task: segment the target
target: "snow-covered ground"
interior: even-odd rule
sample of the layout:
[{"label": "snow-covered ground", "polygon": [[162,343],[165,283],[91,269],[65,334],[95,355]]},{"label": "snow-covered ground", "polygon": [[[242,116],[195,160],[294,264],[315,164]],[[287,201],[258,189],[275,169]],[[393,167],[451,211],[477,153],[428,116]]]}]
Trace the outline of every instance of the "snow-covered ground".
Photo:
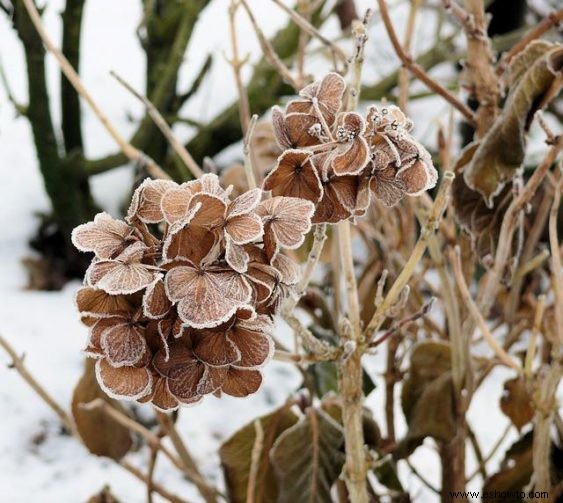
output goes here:
[{"label": "snow-covered ground", "polygon": [[[25,291],[26,277],[20,259],[31,254],[26,244],[37,226],[36,212],[47,211],[49,206],[38,171],[29,126],[25,119],[16,119],[4,91],[0,88],[0,291],[0,332],[25,358],[26,365],[60,404],[68,408],[74,384],[82,373],[83,357],[81,353],[87,330],[79,323],[73,304],[73,295],[79,284],[71,283],[60,292]],[[145,500],[145,487],[110,461],[88,455],[84,448],[71,438],[59,435],[59,423],[56,417],[7,364],[9,360],[0,351],[0,500],[4,503],[39,501],[43,503],[82,502],[108,483],[120,501],[136,503]],[[126,115],[141,116],[142,109],[137,102],[111,79],[107,72],[113,68],[137,88],[143,87],[143,57],[134,32],[140,18],[140,0],[86,2],[82,73],[85,84],[123,134],[128,135],[135,128]],[[267,412],[282,402],[299,384],[299,376],[288,364],[273,362],[265,370],[265,384],[257,394],[245,400],[207,398],[203,404],[182,411],[179,428],[206,475],[222,484],[217,451],[220,442],[257,415]],[[187,86],[210,51],[215,55],[214,69],[198,95],[190,104],[187,115],[204,123],[236,96],[231,73],[222,53],[229,52],[227,14],[227,0],[218,0],[204,12],[192,39],[181,73],[181,85]],[[508,422],[496,408],[489,405],[498,400],[507,373],[499,371],[491,375],[473,402],[470,419],[486,453]],[[24,102],[26,97],[25,71],[22,48],[3,12],[0,16],[0,54],[3,67],[17,99]],[[114,216],[131,182],[131,170],[127,167],[93,178],[95,199]],[[367,78],[373,80],[390,69],[391,51],[382,30],[378,30],[368,48]],[[96,157],[115,151],[114,144],[89,111],[85,110],[85,134],[88,155]],[[435,135],[433,118],[445,115],[447,108],[442,102],[427,101],[412,107],[414,119],[420,118],[418,132],[428,144]],[[156,480],[191,501],[198,501],[196,493],[161,459],[157,465]],[[412,463],[433,483],[439,487],[439,470],[432,442],[416,451]],[[251,4],[267,34],[273,32],[286,21],[269,1],[251,0]],[[367,401],[377,420],[383,419],[382,358],[376,354],[368,363],[370,372],[380,385]],[[60,13],[64,0],[51,0],[44,15],[48,30],[56,40],[60,39]],[[57,122],[59,74],[53,60],[48,57],[48,73],[54,117]],[[401,466],[403,480],[422,503],[437,499]],[[250,27],[241,14],[241,53],[249,52],[257,58],[258,49]],[[148,458],[145,449],[131,455],[131,462],[144,469]],[[191,130],[180,127],[176,133],[186,139]],[[398,25],[406,18],[403,12],[395,12]],[[357,2],[360,7],[373,6],[368,0]],[[279,330],[287,335],[285,326]]]}]

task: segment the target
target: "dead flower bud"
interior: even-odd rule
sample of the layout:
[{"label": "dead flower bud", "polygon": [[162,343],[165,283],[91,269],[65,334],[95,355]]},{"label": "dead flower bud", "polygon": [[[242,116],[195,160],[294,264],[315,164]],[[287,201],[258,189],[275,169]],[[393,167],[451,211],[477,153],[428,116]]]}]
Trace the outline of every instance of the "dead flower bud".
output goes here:
[{"label": "dead flower bud", "polygon": [[72,240],[80,250],[96,254],[85,276],[85,286],[77,292],[76,303],[82,322],[90,328],[85,353],[96,360],[96,375],[101,387],[112,397],[151,404],[159,410],[173,410],[181,404],[194,404],[210,393],[243,397],[257,391],[262,382],[261,367],[268,362],[273,352],[271,335],[273,328],[272,318],[300,278],[300,268],[279,249],[299,247],[310,227],[314,204],[297,197],[277,197],[262,202],[262,189],[253,189],[231,199],[230,188],[223,189],[216,175],[208,174],[199,179],[180,185],[170,181],[145,181],[135,190],[125,223],[104,213],[97,215],[94,221],[80,226],[73,233]]}]

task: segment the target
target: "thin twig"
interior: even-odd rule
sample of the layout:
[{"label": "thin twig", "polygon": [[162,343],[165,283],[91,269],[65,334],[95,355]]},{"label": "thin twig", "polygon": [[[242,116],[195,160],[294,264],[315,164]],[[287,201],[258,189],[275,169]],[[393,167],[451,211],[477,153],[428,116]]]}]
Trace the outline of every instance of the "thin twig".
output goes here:
[{"label": "thin twig", "polygon": [[161,441],[158,435],[128,416],[124,413],[111,406],[108,402],[100,398],[96,398],[90,402],[79,405],[85,410],[92,410],[99,409],[105,414],[113,419],[117,422],[131,431],[140,435],[149,445],[158,449],[179,469],[185,471],[179,458],[174,455]]},{"label": "thin twig", "polygon": [[473,112],[461,101],[444,87],[438,83],[427,74],[420,65],[415,62],[411,55],[404,50],[397,36],[389,15],[385,0],[377,0],[380,8],[380,13],[390,40],[397,55],[407,69],[428,87],[441,96],[459,111],[460,111],[469,123],[474,124],[475,120]]},{"label": "thin twig", "polygon": [[[410,50],[415,27],[416,20],[418,9],[421,3],[421,0],[412,0],[410,7],[406,25],[403,46],[405,52],[410,54]],[[399,72],[399,89],[398,106],[406,113],[407,111],[407,104],[409,97],[409,76],[406,68],[401,68]]]},{"label": "thin twig", "polygon": [[257,22],[255,17],[246,0],[238,0],[246,11],[259,41],[264,57],[277,71],[285,82],[287,83],[297,91],[299,88],[299,83],[294,78],[289,70],[277,54],[272,45],[262,31]]},{"label": "thin twig", "polygon": [[491,333],[482,314],[479,310],[469,291],[462,269],[459,246],[456,246],[454,251],[450,251],[450,260],[457,284],[465,304],[479,327],[486,342],[500,360],[506,365],[514,369],[519,373],[523,370],[506,352],[497,342]]},{"label": "thin twig", "polygon": [[403,319],[396,323],[388,330],[379,337],[371,342],[368,347],[373,348],[377,347],[387,340],[390,337],[395,335],[404,327],[425,316],[430,310],[435,299],[434,296],[424,304],[420,310],[413,314]]},{"label": "thin twig", "polygon": [[348,65],[348,58],[341,48],[339,47],[330,40],[320,33],[320,31],[302,16],[298,13],[284,4],[281,0],[271,0],[288,14],[293,21],[303,30],[307,32],[312,37],[316,38],[331,51],[334,56],[341,60],[343,67],[341,71],[344,75],[347,71]]},{"label": "thin twig", "polygon": [[243,142],[244,168],[246,176],[249,189],[253,189],[257,187],[256,172],[252,160],[251,144],[252,138],[256,124],[258,119],[258,115],[254,114],[251,119]]},{"label": "thin twig", "polygon": [[546,295],[540,295],[537,302],[531,334],[525,358],[524,373],[527,379],[531,380],[533,376],[533,370],[532,368],[537,348],[537,342],[538,336],[541,330],[541,325],[545,311]]},{"label": "thin twig", "polygon": [[481,289],[478,301],[478,305],[484,317],[488,316],[499,287],[502,278],[512,249],[512,242],[519,212],[521,211],[536,192],[552,165],[556,160],[559,153],[563,148],[563,134],[558,139],[557,143],[551,147],[541,163],[534,171],[524,188],[517,198],[513,199],[504,216],[501,226],[493,267],[488,271],[483,288]]},{"label": "thin twig", "polygon": [[237,0],[231,0],[228,11],[229,13],[229,25],[231,42],[232,56],[228,61],[232,68],[238,93],[239,113],[243,135],[246,135],[250,122],[250,108],[248,96],[242,80],[241,71],[242,66],[249,60],[249,55],[241,59],[239,54],[237,33],[236,26],[236,13],[240,4]]},{"label": "thin twig", "polygon": [[72,418],[51,396],[35,378],[31,374],[26,368],[22,357],[18,356],[13,348],[4,337],[0,335],[0,345],[10,357],[12,361],[9,366],[15,369],[20,375],[39,396],[55,413],[60,419],[64,426],[71,434],[76,435],[76,427]]},{"label": "thin twig", "polygon": [[190,481],[194,483],[204,499],[208,503],[216,503],[219,492],[206,481],[199,470],[198,465],[195,461],[192,456],[177,430],[171,418],[168,415],[158,412],[157,417],[163,429],[167,434],[180,458]]},{"label": "thin twig", "polygon": [[264,431],[260,420],[256,419],[254,422],[255,434],[255,438],[251,453],[251,462],[249,471],[246,498],[246,503],[255,503],[255,497],[257,477],[260,466],[260,461],[263,449]]},{"label": "thin twig", "polygon": [[147,171],[155,178],[170,178],[163,169],[139,150],[133,146],[121,135],[96,103],[84,85],[76,72],[61,51],[55,46],[44,27],[41,19],[33,0],[22,0],[32,22],[37,32],[47,49],[55,58],[61,70],[80,96],[86,101],[94,114],[119,146],[124,155],[131,161],[142,163],[146,166]]},{"label": "thin twig", "polygon": [[[172,503],[189,503],[188,501],[183,499],[178,496],[173,494],[168,491],[163,487],[155,482],[153,482],[152,485],[154,491],[164,498]],[[144,474],[136,467],[131,464],[123,459],[117,463],[135,477],[143,483],[148,484],[148,477]]]},{"label": "thin twig", "polygon": [[143,103],[149,115],[165,137],[171,146],[195,178],[201,177],[204,173],[181,142],[177,139],[169,125],[155,106],[149,99],[134,89],[133,87],[114,71],[110,71],[110,75],[116,79],[121,85]]},{"label": "thin twig", "polygon": [[[557,227],[559,210],[563,180],[563,176],[560,176],[555,189],[555,194],[549,217],[549,236],[551,252],[551,263],[552,281],[555,298],[555,304],[554,308],[556,324],[556,331],[558,338],[560,349],[563,349],[563,278],[561,258]],[[561,162],[558,169],[563,170]]]},{"label": "thin twig", "polygon": [[498,75],[502,74],[506,69],[513,58],[529,45],[529,43],[545,34],[546,32],[559,25],[563,19],[563,9],[549,13],[545,18],[525,35],[507,52],[503,55],[497,66],[496,71]]},{"label": "thin twig", "polygon": [[437,195],[430,212],[428,219],[421,231],[420,236],[409,258],[385,298],[377,308],[373,316],[364,332],[365,339],[369,342],[385,320],[389,309],[396,301],[401,292],[413,274],[426,249],[428,241],[428,236],[432,234],[438,226],[447,203],[448,199],[449,189],[455,177],[454,173],[450,171],[446,171],[443,175],[442,181]]}]

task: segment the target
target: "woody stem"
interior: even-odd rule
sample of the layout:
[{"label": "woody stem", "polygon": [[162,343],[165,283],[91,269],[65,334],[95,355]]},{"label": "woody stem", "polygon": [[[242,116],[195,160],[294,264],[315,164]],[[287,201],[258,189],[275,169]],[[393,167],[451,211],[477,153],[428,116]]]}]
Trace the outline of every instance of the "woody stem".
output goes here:
[{"label": "woody stem", "polygon": [[[347,310],[346,314],[349,322],[340,334],[342,344],[350,341],[354,349],[350,356],[339,365],[339,390],[342,397],[342,416],[344,429],[346,457],[345,464],[345,480],[351,502],[357,503],[367,503],[368,499],[367,486],[367,459],[365,450],[362,420],[362,409],[363,397],[361,357],[365,348],[362,331],[358,290],[353,261],[351,228],[348,220],[344,220],[338,224],[336,237],[338,242],[347,298]],[[352,81],[349,88],[350,92],[348,103],[348,109],[355,108],[358,104],[363,60],[363,48],[367,38],[364,26],[354,26],[354,33],[356,40],[356,48],[353,59],[352,74]]]}]

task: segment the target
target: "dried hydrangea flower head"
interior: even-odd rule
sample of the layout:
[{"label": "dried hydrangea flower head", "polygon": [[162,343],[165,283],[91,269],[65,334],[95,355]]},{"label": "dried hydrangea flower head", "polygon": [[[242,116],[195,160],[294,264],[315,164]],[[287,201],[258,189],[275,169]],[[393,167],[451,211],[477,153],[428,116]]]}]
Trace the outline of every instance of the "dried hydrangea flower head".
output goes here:
[{"label": "dried hydrangea flower head", "polygon": [[272,122],[278,143],[284,151],[264,182],[263,188],[277,196],[299,197],[315,204],[314,223],[333,223],[364,214],[372,196],[386,206],[393,206],[406,195],[415,196],[435,186],[438,177],[429,154],[410,134],[413,124],[398,107],[391,105],[379,108],[370,107],[365,118],[355,112],[341,112],[345,82],[337,73],[330,73],[321,80],[307,86],[299,93],[300,99],[289,102],[284,113],[279,107],[273,107]]},{"label": "dried hydrangea flower head", "polygon": [[206,174],[200,179],[179,185],[171,181],[146,180],[136,189],[125,221],[116,220],[104,213],[97,215],[93,221],[75,228],[72,238],[77,249],[95,254],[85,278],[85,286],[77,292],[76,302],[83,323],[90,328],[85,353],[96,360],[96,374],[101,387],[112,397],[150,403],[159,410],[171,410],[182,404],[194,404],[210,393],[241,397],[256,392],[262,381],[261,368],[272,356],[272,318],[299,278],[299,267],[280,250],[299,246],[310,228],[315,204],[299,197],[278,196],[262,201],[261,189],[250,190],[232,199],[230,188],[224,189],[215,175]]}]

